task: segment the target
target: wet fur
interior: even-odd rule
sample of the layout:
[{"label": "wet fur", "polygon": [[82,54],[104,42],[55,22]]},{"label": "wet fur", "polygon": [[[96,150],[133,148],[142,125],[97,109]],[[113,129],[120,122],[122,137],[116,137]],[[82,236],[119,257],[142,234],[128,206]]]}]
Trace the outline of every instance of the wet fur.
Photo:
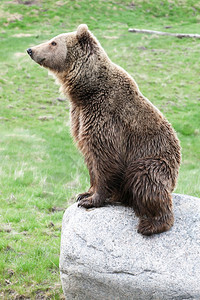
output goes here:
[{"label": "wet fur", "polygon": [[170,229],[174,221],[171,195],[176,183],[181,158],[179,142],[174,131],[169,123],[160,112],[140,92],[137,85],[130,75],[121,68],[111,62],[97,40],[88,30],[86,26],[82,24],[76,32],[71,34],[65,42],[70,44],[65,62],[66,66],[64,71],[60,72],[52,69],[61,83],[63,92],[68,95],[71,103],[71,130],[78,147],[83,154],[89,171],[91,184],[89,191],[78,196],[79,205],[87,208],[103,206],[108,199],[112,202],[119,202],[132,207],[139,218],[138,232],[148,235],[165,231]]}]

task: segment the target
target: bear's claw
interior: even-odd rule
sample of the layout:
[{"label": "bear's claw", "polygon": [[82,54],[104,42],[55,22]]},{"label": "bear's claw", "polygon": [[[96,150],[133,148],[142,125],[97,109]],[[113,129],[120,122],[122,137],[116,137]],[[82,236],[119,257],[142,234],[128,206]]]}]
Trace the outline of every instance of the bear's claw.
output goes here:
[{"label": "bear's claw", "polygon": [[86,193],[82,193],[77,196],[77,202],[81,201],[81,200],[90,196],[92,195],[88,192],[84,192]]}]

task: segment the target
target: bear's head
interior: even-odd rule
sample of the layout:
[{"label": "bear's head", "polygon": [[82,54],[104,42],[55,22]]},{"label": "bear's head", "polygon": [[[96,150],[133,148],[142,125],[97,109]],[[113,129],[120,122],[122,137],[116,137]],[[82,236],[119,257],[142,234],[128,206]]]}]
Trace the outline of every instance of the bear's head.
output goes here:
[{"label": "bear's head", "polygon": [[97,53],[100,46],[96,39],[88,29],[87,25],[83,24],[76,29],[78,30],[74,32],[61,34],[55,37],[49,41],[33,47],[28,49],[27,48],[27,52],[34,61],[39,64],[46,68],[47,68],[56,73],[64,72],[68,72],[74,67],[74,63],[82,59],[87,56],[92,54]]}]

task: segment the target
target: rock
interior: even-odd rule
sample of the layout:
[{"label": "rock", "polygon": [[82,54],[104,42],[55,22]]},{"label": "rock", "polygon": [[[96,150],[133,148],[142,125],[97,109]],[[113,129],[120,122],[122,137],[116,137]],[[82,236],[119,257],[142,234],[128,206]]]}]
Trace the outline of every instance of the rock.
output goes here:
[{"label": "rock", "polygon": [[187,299],[200,300],[200,199],[189,196],[173,194],[174,203],[175,223],[171,231],[149,237],[143,236],[137,233],[137,225],[138,221],[131,208],[120,206],[109,206],[87,210],[83,208],[78,208],[76,203],[69,207],[66,211],[63,218],[60,261],[60,271],[63,290],[67,300],[144,300]]}]

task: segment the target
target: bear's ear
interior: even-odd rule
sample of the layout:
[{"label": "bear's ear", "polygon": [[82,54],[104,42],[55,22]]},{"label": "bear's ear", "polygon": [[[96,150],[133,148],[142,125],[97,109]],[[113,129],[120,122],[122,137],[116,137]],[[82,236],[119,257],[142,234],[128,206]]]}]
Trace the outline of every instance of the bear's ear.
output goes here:
[{"label": "bear's ear", "polygon": [[86,24],[82,24],[78,26],[76,34],[78,41],[83,51],[87,52],[88,53],[92,54],[96,51],[97,47],[97,43],[94,37],[88,29],[87,25]]},{"label": "bear's ear", "polygon": [[89,35],[88,26],[86,24],[82,24],[78,26],[77,31],[77,37],[79,41],[83,39],[85,39],[90,36]]}]

